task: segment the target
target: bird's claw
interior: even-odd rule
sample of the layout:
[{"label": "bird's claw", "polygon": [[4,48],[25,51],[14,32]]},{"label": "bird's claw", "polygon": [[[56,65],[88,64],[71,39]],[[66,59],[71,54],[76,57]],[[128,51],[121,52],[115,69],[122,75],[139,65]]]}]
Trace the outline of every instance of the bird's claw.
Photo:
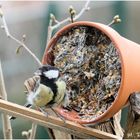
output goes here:
[{"label": "bird's claw", "polygon": [[38,109],[47,117],[49,116],[49,113],[45,111],[41,108]]},{"label": "bird's claw", "polygon": [[65,125],[66,123],[66,121],[64,117],[58,114],[58,117],[62,120]]},{"label": "bird's claw", "polygon": [[66,122],[65,118],[58,113],[51,107],[52,110],[56,115],[58,117],[62,120],[65,125],[66,123]]}]

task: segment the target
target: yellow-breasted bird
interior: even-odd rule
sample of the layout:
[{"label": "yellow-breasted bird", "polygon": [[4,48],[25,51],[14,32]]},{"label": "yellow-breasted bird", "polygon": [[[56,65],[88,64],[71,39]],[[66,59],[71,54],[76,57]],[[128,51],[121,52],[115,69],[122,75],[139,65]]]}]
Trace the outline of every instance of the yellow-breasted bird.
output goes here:
[{"label": "yellow-breasted bird", "polygon": [[[66,94],[66,84],[61,78],[59,73],[59,69],[53,66],[48,65],[44,65],[41,67],[34,73],[35,75],[33,78],[34,82],[33,86],[27,95],[27,101],[26,105],[27,107],[34,106],[40,108],[40,110],[46,114],[43,110],[44,108],[49,107],[57,106],[62,104],[64,107],[67,106],[67,101],[64,100],[67,99]],[[25,85],[28,86],[31,84],[28,85],[28,79],[25,83]],[[11,119],[14,119],[16,117],[11,117]]]}]

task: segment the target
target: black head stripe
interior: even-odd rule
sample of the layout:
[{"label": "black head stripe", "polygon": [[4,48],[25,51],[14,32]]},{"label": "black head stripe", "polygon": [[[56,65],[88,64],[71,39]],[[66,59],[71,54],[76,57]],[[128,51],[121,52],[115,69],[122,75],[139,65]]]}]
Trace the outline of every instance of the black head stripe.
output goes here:
[{"label": "black head stripe", "polygon": [[56,96],[57,92],[57,84],[56,86],[55,81],[58,79],[59,75],[58,77],[54,77],[49,79],[49,78],[45,76],[45,72],[52,70],[55,70],[59,72],[59,69],[53,66],[49,65],[44,65],[38,69],[41,71],[40,79],[40,83],[48,87],[50,87],[54,94],[52,101],[51,100],[49,104],[51,104],[54,100]]},{"label": "black head stripe", "polygon": [[41,76],[41,80],[40,83],[48,87],[50,87],[54,94],[58,93],[57,92],[57,87],[55,83],[55,80],[53,79],[49,79],[43,76]]},{"label": "black head stripe", "polygon": [[49,65],[44,65],[38,69],[41,70],[43,72],[51,70],[58,70],[59,72],[59,69],[53,66]]},{"label": "black head stripe", "polygon": [[47,85],[46,86],[50,87],[54,94],[53,99],[47,104],[50,105],[54,103],[55,96],[56,98],[57,90],[57,85],[55,83],[54,79],[49,79],[43,76],[41,78],[41,82],[40,80],[41,84]]}]

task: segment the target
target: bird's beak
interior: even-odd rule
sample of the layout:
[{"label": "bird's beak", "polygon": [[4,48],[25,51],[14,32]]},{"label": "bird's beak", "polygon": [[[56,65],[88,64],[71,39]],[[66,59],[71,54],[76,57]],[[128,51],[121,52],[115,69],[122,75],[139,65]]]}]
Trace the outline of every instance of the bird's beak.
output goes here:
[{"label": "bird's beak", "polygon": [[40,70],[38,70],[34,73],[36,76],[40,76],[42,74]]}]

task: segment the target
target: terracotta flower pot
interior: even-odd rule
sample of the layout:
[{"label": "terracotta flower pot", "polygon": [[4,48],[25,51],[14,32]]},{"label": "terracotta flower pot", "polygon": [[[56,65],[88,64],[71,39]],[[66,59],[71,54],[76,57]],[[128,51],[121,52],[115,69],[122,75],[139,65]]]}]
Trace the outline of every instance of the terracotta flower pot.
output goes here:
[{"label": "terracotta flower pot", "polygon": [[73,112],[67,112],[64,110],[60,108],[57,108],[57,111],[63,116],[69,120],[70,120],[83,124],[87,124],[100,122],[105,120],[111,117],[116,113],[124,106],[128,99],[131,93],[135,92],[136,91],[140,91],[140,45],[133,42],[119,35],[115,30],[108,26],[100,23],[90,22],[85,21],[82,21],[78,22],[72,23],[64,27],[54,35],[54,36],[49,43],[48,48],[44,54],[44,56],[42,62],[44,64],[49,64],[53,65],[53,59],[54,59],[52,55],[48,50],[55,45],[56,41],[61,37],[61,35],[69,29],[75,26],[79,26],[84,25],[94,27],[100,30],[106,34],[112,41],[115,45],[115,46],[118,50],[121,58],[122,75],[121,84],[119,89],[118,94],[115,100],[111,106],[107,109],[107,111],[95,119],[89,121],[81,120],[76,112],[72,111]]}]

